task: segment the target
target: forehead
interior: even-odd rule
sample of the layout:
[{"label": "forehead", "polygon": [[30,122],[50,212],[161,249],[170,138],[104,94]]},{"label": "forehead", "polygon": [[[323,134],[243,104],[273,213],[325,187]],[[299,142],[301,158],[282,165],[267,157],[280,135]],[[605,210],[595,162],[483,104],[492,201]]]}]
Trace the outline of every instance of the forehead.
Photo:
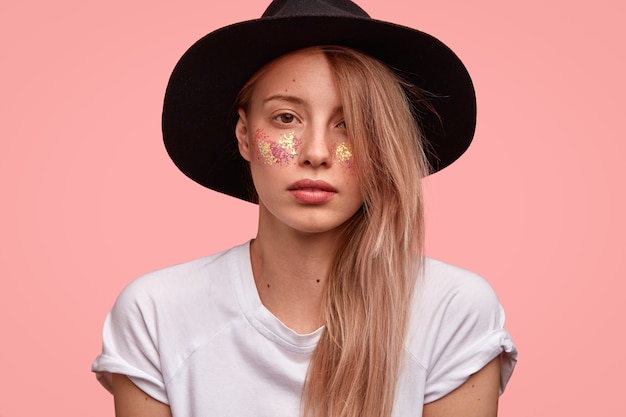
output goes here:
[{"label": "forehead", "polygon": [[322,51],[309,49],[294,52],[280,57],[273,61],[261,70],[260,75],[255,84],[254,90],[262,95],[267,94],[276,94],[293,92],[308,93],[321,90],[326,91],[335,89],[334,79],[330,66],[326,57]]}]

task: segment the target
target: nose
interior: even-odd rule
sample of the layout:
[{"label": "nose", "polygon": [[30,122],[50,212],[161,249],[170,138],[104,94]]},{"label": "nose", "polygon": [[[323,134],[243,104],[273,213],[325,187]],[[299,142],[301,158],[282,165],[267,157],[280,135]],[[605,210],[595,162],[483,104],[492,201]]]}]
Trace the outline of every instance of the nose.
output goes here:
[{"label": "nose", "polygon": [[324,129],[311,129],[303,133],[304,135],[299,154],[299,163],[303,165],[309,165],[315,168],[325,166],[329,167],[332,162],[332,157],[330,147],[330,133]]}]

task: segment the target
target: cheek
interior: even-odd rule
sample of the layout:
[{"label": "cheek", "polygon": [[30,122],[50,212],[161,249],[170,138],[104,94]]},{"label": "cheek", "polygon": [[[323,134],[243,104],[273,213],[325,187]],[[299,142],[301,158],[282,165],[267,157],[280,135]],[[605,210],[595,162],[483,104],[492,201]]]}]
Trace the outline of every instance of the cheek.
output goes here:
[{"label": "cheek", "polygon": [[254,132],[253,141],[253,145],[255,149],[257,160],[266,165],[276,165],[281,166],[288,165],[298,154],[298,150],[301,144],[301,140],[292,132],[281,135],[275,138],[270,137],[263,129],[257,128]]},{"label": "cheek", "polygon": [[351,171],[354,171],[353,156],[352,149],[347,142],[339,142],[335,147],[334,156],[334,160],[339,163],[345,168]]}]

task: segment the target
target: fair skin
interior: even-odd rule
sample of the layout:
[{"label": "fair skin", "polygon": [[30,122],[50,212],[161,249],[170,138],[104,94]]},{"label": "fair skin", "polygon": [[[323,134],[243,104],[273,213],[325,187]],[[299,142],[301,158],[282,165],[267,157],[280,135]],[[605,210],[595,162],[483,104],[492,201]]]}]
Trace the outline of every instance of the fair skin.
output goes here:
[{"label": "fair skin", "polygon": [[[248,161],[259,197],[259,230],[251,248],[252,263],[255,280],[263,304],[288,326],[299,333],[310,333],[321,326],[320,309],[324,280],[327,275],[339,241],[339,228],[357,212],[363,202],[358,181],[351,165],[335,159],[336,147],[347,141],[341,103],[328,65],[321,54],[294,55],[281,59],[256,84],[247,111],[241,109],[236,131],[241,155]],[[259,141],[279,142],[285,135],[297,137],[293,158],[285,163],[270,163],[260,155]],[[300,189],[294,186],[302,181],[323,182],[308,184]]]},{"label": "fair skin", "polygon": [[[345,152],[347,139],[341,103],[329,65],[322,53],[309,51],[290,54],[275,61],[264,75],[257,81],[247,109],[240,109],[236,132],[240,153],[248,161],[259,197],[259,228],[257,236],[251,245],[251,259],[256,286],[263,304],[286,325],[298,333],[310,333],[322,326],[321,305],[324,283],[339,241],[340,228],[360,207],[363,201],[358,181]],[[492,417],[497,415],[498,390],[500,381],[499,362],[496,358],[454,391],[440,399],[424,406],[423,417]],[[169,407],[145,394],[123,375],[113,375],[116,417],[172,417]]]}]

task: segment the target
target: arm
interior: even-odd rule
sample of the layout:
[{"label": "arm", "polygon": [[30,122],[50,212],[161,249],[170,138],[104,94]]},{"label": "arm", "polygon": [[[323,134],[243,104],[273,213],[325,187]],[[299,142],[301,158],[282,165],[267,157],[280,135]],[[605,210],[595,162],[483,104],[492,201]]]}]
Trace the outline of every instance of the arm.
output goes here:
[{"label": "arm", "polygon": [[116,417],[172,417],[171,411],[169,406],[149,396],[136,386],[127,376],[118,374],[113,374],[112,379],[112,383],[115,407],[115,413]]},{"label": "arm", "polygon": [[424,405],[423,412],[423,417],[493,417],[497,416],[498,401],[500,384],[500,357],[498,356],[479,371],[471,376],[461,386],[450,393],[439,399],[430,403]]}]

